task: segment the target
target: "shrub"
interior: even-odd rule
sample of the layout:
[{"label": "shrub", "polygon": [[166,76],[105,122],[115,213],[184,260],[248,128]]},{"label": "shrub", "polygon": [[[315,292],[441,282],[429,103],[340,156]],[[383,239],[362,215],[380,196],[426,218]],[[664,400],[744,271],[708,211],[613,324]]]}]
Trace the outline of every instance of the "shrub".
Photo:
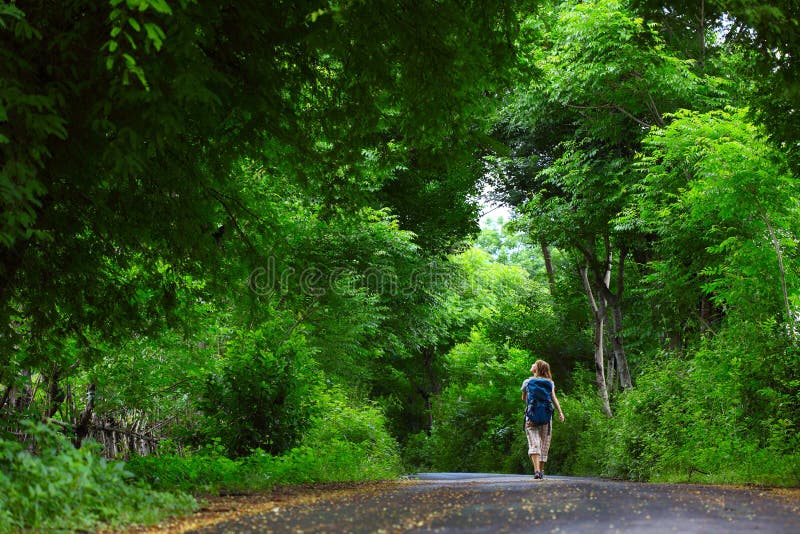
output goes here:
[{"label": "shrub", "polygon": [[469,342],[455,346],[447,356],[450,383],[443,391],[435,403],[434,423],[427,445],[430,455],[429,462],[435,469],[453,471],[523,472],[531,462],[527,459],[523,425],[523,407],[519,388],[530,365],[530,357],[525,351],[500,347],[488,340],[480,332],[474,331]]},{"label": "shrub", "polygon": [[434,470],[434,465],[432,461],[431,445],[429,435],[424,431],[409,435],[402,451],[402,457],[406,470],[410,472],[422,472]]},{"label": "shrub", "polygon": [[569,394],[556,392],[565,416],[564,424],[555,422],[547,468],[550,473],[556,473],[585,476],[595,476],[600,474],[602,467],[601,459],[604,455],[604,440],[601,433],[609,421],[602,411],[598,395],[593,386],[593,378],[588,371],[579,366],[573,373],[573,383],[577,385]]},{"label": "shrub", "polygon": [[89,530],[104,525],[119,525],[127,523],[153,523],[166,516],[189,512],[197,506],[196,501],[188,495],[164,493],[133,483],[131,474],[122,463],[107,462],[98,455],[99,446],[88,441],[81,449],[75,449],[66,437],[46,425],[24,422],[23,427],[32,440],[32,451],[17,441],[0,440],[0,531],[31,530]]},{"label": "shrub", "polygon": [[644,366],[634,389],[620,396],[614,406],[615,417],[600,425],[590,423],[582,433],[572,471],[580,474],[594,457],[602,475],[636,480],[687,481],[722,483],[761,483],[775,485],[797,485],[800,481],[800,440],[797,436],[798,385],[795,352],[770,325],[738,323],[723,328],[717,335],[701,340],[686,357],[665,354]]},{"label": "shrub", "polygon": [[296,445],[308,423],[310,404],[310,384],[316,381],[309,349],[304,344],[303,336],[297,335],[288,340],[275,339],[277,329],[264,328],[240,331],[226,345],[224,360],[219,371],[212,372],[208,377],[201,401],[201,407],[206,417],[195,438],[201,444],[217,439],[231,457],[247,455],[250,450],[260,448],[277,455]]},{"label": "shrub", "polygon": [[156,489],[168,491],[180,491],[194,494],[217,493],[222,488],[236,488],[240,486],[241,462],[223,456],[214,447],[207,447],[184,455],[170,454],[156,456],[134,457],[126,465],[136,477]]},{"label": "shrub", "polygon": [[316,402],[309,428],[302,439],[302,446],[323,452],[322,456],[336,458],[337,454],[342,457],[336,460],[339,464],[356,451],[360,455],[360,460],[350,468],[353,479],[357,480],[393,477],[401,473],[401,463],[398,443],[389,433],[384,413],[378,405],[368,401],[351,400],[348,393],[342,387],[333,387],[327,382],[323,381],[314,394]]},{"label": "shrub", "polygon": [[317,392],[313,396],[316,402],[309,428],[299,445],[278,456],[261,449],[253,449],[249,455],[233,459],[223,456],[227,449],[219,443],[182,456],[173,454],[135,458],[128,465],[141,479],[159,489],[189,491],[196,493],[210,493],[264,490],[279,485],[320,482],[371,480],[393,478],[401,474],[401,465],[397,443],[388,433],[383,412],[375,404],[352,402],[343,388],[331,387],[324,381],[325,386],[317,386]]}]

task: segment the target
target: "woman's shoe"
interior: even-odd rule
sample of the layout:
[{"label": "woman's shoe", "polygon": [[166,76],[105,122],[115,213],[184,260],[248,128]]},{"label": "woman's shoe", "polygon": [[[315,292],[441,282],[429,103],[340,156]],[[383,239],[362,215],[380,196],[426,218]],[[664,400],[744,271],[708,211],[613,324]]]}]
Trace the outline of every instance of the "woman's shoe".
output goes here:
[{"label": "woman's shoe", "polygon": [[534,474],[534,479],[542,479],[543,477],[543,475],[541,471],[535,471]]}]

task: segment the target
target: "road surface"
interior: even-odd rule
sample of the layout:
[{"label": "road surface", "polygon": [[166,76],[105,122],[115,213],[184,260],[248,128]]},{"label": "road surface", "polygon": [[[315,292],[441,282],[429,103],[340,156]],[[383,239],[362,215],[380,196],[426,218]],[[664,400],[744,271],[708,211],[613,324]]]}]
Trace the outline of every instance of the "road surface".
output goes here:
[{"label": "road surface", "polygon": [[541,481],[522,475],[432,473],[421,474],[404,481],[378,483],[352,487],[328,486],[308,488],[295,494],[274,495],[243,510],[231,509],[228,514],[197,524],[196,528],[173,530],[206,534],[272,532],[336,533],[463,532],[485,533],[508,532],[608,533],[621,532],[650,533],[741,533],[745,532],[800,533],[800,491],[676,484],[649,484],[569,477],[549,477]]}]

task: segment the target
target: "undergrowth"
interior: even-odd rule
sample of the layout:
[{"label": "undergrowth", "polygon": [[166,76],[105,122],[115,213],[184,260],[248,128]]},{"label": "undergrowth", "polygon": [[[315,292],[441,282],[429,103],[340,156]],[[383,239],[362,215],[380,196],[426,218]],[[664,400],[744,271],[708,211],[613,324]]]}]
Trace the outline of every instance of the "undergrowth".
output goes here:
[{"label": "undergrowth", "polygon": [[23,426],[30,439],[23,444],[15,440],[0,440],[0,532],[35,531],[93,530],[101,525],[112,527],[130,523],[154,523],[164,516],[177,515],[190,512],[198,506],[195,499],[185,493],[157,491],[135,480],[133,475],[122,463],[105,461],[99,454],[99,446],[91,441],[77,450],[64,435],[46,425],[27,422]]},{"label": "undergrowth", "polygon": [[[800,487],[800,393],[800,380],[797,373],[798,354],[793,345],[774,342],[774,334],[759,325],[738,324],[736,329],[729,329],[698,344],[690,354],[682,357],[666,354],[641,370],[634,390],[618,395],[614,403],[614,419],[597,415],[583,417],[585,423],[567,446],[573,451],[569,473],[656,482],[683,482],[725,484],[747,484]],[[596,396],[587,390],[583,395]],[[567,412],[567,418],[578,414]]]},{"label": "undergrowth", "polygon": [[[134,458],[127,462],[108,462],[101,457],[99,445],[90,441],[78,450],[59,430],[43,424],[24,423],[29,438],[24,444],[14,439],[0,441],[0,533],[26,531],[83,531],[137,524],[153,524],[165,518],[190,513],[198,507],[197,497],[210,494],[265,491],[276,486],[316,482],[358,481],[396,478],[402,472],[397,443],[387,432],[382,411],[375,405],[350,403],[341,396],[332,395],[324,399],[325,410],[320,410],[300,443],[279,456],[257,449],[244,457],[230,458],[220,438],[197,450],[180,454],[174,452]],[[169,450],[172,444],[164,442],[164,451]]]}]

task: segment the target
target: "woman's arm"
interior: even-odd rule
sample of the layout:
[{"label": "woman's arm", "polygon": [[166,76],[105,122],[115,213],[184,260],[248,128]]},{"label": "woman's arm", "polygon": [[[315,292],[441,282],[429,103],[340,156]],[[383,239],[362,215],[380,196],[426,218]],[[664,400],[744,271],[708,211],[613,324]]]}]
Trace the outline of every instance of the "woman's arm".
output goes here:
[{"label": "woman's arm", "polygon": [[553,403],[557,409],[559,413],[559,420],[560,422],[564,422],[565,418],[563,412],[561,408],[558,400],[555,393],[555,386],[553,383],[552,396]]}]

